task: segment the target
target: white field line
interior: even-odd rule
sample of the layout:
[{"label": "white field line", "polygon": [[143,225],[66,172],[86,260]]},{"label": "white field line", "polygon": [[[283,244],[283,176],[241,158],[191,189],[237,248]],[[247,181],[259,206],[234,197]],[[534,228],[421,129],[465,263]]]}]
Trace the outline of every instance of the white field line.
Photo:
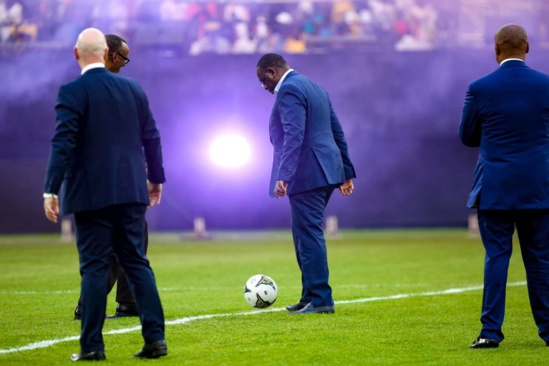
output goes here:
[{"label": "white field line", "polygon": [[[62,290],[40,291],[0,291],[0,295],[6,296],[13,295],[53,295],[76,294],[80,293],[80,289],[74,289],[72,290]],[[337,288],[384,288],[388,287],[395,288],[395,287],[406,288],[418,287],[425,286],[422,284],[351,284],[349,285],[337,285]],[[158,288],[159,292],[193,291],[210,291],[218,289],[224,290],[226,287],[194,287],[174,287]],[[295,288],[302,289],[298,285],[284,288],[297,289]]]},{"label": "white field line", "polygon": [[[335,303],[339,305],[343,304],[360,303],[400,299],[427,296],[434,296],[451,294],[455,294],[473,291],[482,290],[483,285],[460,288],[454,288],[438,291],[433,291],[417,293],[400,294],[387,296],[373,297],[350,300],[335,301]],[[217,314],[213,314],[194,316],[181,318],[165,322],[166,325],[176,325],[185,324],[193,321],[223,317],[255,315],[261,313],[282,311],[286,308],[272,308],[274,309],[256,310],[244,312]],[[0,349],[0,354],[6,354],[45,348],[59,343],[79,340],[79,336],[73,336],[69,337],[42,341],[28,344],[20,347],[5,349]],[[141,326],[133,326],[135,327],[126,328],[104,332],[103,335],[120,334],[127,333],[141,330]],[[518,282],[508,283],[508,287],[524,286],[527,282]]]}]

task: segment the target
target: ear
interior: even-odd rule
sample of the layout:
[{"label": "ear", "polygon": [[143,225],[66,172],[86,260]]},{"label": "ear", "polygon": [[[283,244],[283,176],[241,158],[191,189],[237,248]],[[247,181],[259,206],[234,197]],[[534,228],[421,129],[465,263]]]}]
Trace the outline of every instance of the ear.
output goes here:
[{"label": "ear", "polygon": [[495,53],[498,57],[501,53],[501,50],[498,44],[496,42],[495,47]]},{"label": "ear", "polygon": [[74,52],[74,56],[76,60],[80,60],[79,59],[78,51],[76,47],[75,46],[73,50]]},{"label": "ear", "polygon": [[526,49],[525,53],[527,54],[529,51],[529,43],[527,43]]},{"label": "ear", "polygon": [[107,47],[104,51],[103,59],[104,63],[106,63],[108,59],[108,53],[109,49]]}]

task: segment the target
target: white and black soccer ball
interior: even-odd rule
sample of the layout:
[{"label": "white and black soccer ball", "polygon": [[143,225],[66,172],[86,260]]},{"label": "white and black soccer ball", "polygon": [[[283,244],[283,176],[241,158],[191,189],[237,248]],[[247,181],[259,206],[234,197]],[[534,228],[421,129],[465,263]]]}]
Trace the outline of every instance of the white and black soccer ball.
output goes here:
[{"label": "white and black soccer ball", "polygon": [[275,302],[277,298],[278,288],[273,279],[268,276],[260,274],[257,274],[248,279],[244,287],[244,298],[250,306],[257,308],[267,308]]}]

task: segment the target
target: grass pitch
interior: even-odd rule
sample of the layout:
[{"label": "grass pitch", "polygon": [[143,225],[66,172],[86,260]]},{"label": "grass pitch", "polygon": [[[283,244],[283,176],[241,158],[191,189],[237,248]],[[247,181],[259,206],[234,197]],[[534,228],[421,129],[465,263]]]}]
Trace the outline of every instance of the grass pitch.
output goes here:
[{"label": "grass pitch", "polygon": [[[300,277],[289,232],[234,234],[215,234],[210,241],[186,241],[175,235],[151,235],[149,257],[156,275],[167,322],[166,335],[170,355],[156,361],[133,359],[133,355],[142,345],[138,318],[106,320],[104,330],[107,364],[124,365],[153,362],[165,365],[539,365],[546,364],[549,350],[538,336],[529,306],[520,251],[516,248],[510,267],[506,320],[504,326],[505,340],[498,349],[472,350],[467,347],[479,333],[484,251],[480,239],[470,239],[465,230],[396,230],[392,231],[343,231],[338,238],[328,240],[328,252],[336,314],[288,315],[283,307],[298,300],[301,291]],[[69,355],[79,350],[78,337],[81,325],[71,317],[80,291],[76,246],[72,244],[61,243],[57,235],[0,237],[0,365],[61,365],[70,363]],[[256,311],[245,303],[242,292],[246,279],[257,273],[267,274],[277,282],[279,293],[277,302],[269,309]],[[112,314],[116,305],[113,292],[109,297],[107,313]]]}]

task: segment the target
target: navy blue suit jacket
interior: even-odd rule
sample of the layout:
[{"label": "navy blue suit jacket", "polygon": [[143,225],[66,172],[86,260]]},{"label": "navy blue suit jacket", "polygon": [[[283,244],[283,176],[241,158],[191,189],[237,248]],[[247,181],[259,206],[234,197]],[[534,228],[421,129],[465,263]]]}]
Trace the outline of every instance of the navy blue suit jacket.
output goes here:
[{"label": "navy blue suit jacket", "polygon": [[487,210],[543,209],[549,208],[549,76],[529,68],[523,61],[510,60],[505,62],[494,72],[470,84],[466,96],[459,132],[460,138],[465,145],[473,147],[480,147],[478,161],[475,169],[472,189],[466,206]]},{"label": "navy blue suit jacket", "polygon": [[277,94],[270,118],[269,130],[270,138],[274,148],[274,154],[270,186],[270,195],[274,196],[274,189],[277,179],[289,182],[287,192],[291,195],[330,185],[341,185],[345,180],[357,177],[350,159],[344,134],[340,123],[333,109],[327,92],[305,76],[292,70],[285,78]]},{"label": "navy blue suit jacket", "polygon": [[61,199],[61,214],[65,214],[98,209],[117,204],[130,203],[149,204],[147,185],[147,171],[149,180],[154,183],[163,183],[165,179],[163,168],[160,135],[150,110],[147,97],[138,83],[133,80],[110,72],[104,68],[94,68],[86,72],[77,79],[60,88],[55,108],[57,117],[55,133],[52,142],[50,159],[45,183],[44,192],[57,194],[62,186]]}]

